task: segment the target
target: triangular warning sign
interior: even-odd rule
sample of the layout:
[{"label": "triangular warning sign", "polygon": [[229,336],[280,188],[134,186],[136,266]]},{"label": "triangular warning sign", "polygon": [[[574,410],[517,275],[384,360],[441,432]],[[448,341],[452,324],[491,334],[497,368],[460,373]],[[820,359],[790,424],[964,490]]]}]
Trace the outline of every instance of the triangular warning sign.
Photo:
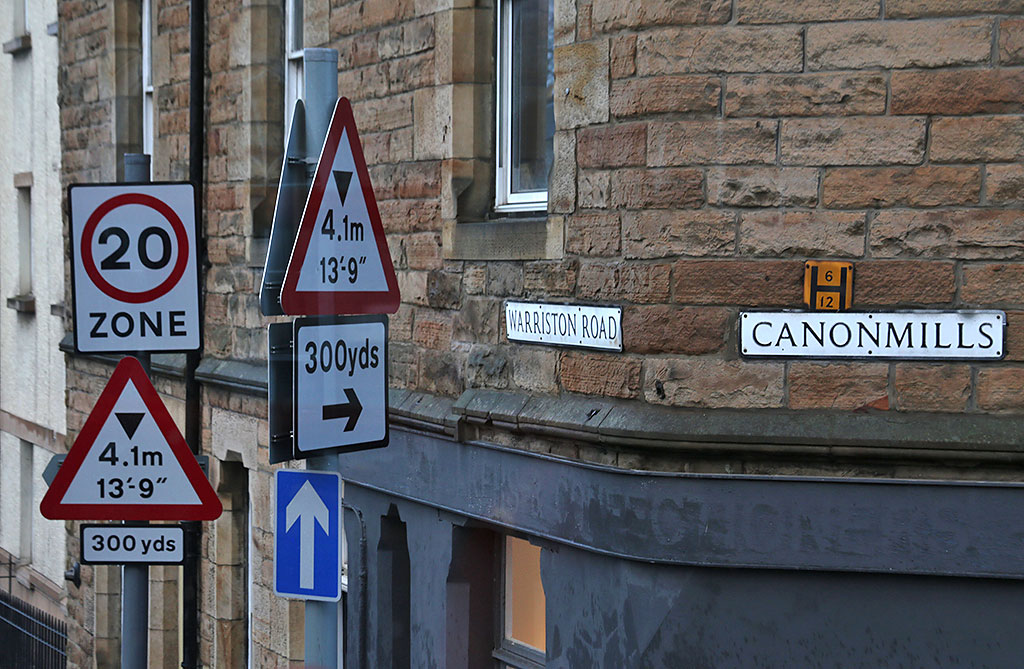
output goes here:
[{"label": "triangular warning sign", "polygon": [[290,315],[337,315],[394,313],[398,309],[400,297],[392,262],[349,101],[342,97],[337,103],[298,230],[294,248],[287,267],[280,298],[283,312]]},{"label": "triangular warning sign", "polygon": [[41,515],[53,519],[82,520],[213,520],[222,513],[222,505],[138,360],[127,356],[119,363],[40,504]]}]

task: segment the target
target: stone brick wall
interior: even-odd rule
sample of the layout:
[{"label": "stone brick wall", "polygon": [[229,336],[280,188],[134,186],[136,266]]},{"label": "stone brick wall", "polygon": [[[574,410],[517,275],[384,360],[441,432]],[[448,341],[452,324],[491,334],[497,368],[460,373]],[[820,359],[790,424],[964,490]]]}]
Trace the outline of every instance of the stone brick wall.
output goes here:
[{"label": "stone brick wall", "polygon": [[[609,396],[683,407],[1020,413],[1024,330],[1021,258],[1024,233],[1024,76],[1019,2],[746,0],[688,3],[583,0],[556,3],[556,160],[548,206],[565,233],[561,257],[533,261],[451,260],[444,228],[466,221],[457,215],[459,149],[448,136],[468,132],[448,123],[467,117],[455,101],[462,79],[453,78],[446,59],[470,38],[454,19],[482,9],[426,2],[356,3],[311,9],[331,26],[327,44],[341,51],[340,89],[353,103],[401,285],[404,304],[392,322],[392,384],[454,397],[470,386]],[[856,268],[854,308],[1000,308],[1009,312],[1007,356],[1001,363],[901,363],[747,362],[736,353],[735,319],[743,307],[801,308],[804,259],[852,259]],[[624,308],[625,352],[611,355],[507,344],[500,305],[507,298],[613,304]],[[477,113],[474,120],[490,132],[490,113]]]}]

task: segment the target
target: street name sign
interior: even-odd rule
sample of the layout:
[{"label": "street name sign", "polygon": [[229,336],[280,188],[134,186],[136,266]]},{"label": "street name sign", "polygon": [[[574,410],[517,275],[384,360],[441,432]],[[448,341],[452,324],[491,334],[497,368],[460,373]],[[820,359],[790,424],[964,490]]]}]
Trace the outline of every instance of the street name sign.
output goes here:
[{"label": "street name sign", "polygon": [[190,183],[157,183],[153,184],[127,184],[73,185],[69,188],[74,332],[74,348],[82,353],[149,351],[192,351],[200,347],[196,206],[194,188]]},{"label": "street name sign", "polygon": [[1005,355],[1005,312],[992,310],[922,311],[890,312],[742,312],[739,317],[740,351],[746,357],[899,359],[944,360],[999,360]]},{"label": "street name sign", "polygon": [[281,307],[286,315],[370,314],[393,313],[398,309],[400,298],[396,277],[349,101],[341,97],[337,102],[298,229],[294,247],[288,263],[280,296]]},{"label": "street name sign", "polygon": [[290,598],[329,601],[338,601],[341,596],[342,550],[341,499],[341,476],[336,472],[278,470],[275,474],[275,499],[274,588],[277,595]]},{"label": "street name sign", "polygon": [[184,564],[184,531],[180,525],[110,525],[82,524],[80,528],[81,564]]},{"label": "street name sign", "polygon": [[303,457],[331,452],[345,452],[386,446],[390,437],[387,418],[388,382],[387,316],[370,316],[297,318],[294,327],[294,432],[296,456]]},{"label": "street name sign", "polygon": [[51,519],[78,520],[213,520],[222,513],[221,503],[138,360],[126,356],[117,366],[40,504],[41,515]]},{"label": "street name sign", "polygon": [[585,305],[530,303],[508,301],[505,305],[506,335],[509,341],[588,348],[601,350],[622,351],[622,311],[620,307],[605,307]]}]

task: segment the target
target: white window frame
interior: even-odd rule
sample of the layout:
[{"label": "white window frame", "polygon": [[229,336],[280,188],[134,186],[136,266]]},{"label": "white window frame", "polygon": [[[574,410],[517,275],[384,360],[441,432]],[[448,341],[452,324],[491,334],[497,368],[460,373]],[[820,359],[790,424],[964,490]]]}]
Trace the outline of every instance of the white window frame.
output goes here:
[{"label": "white window frame", "polygon": [[286,147],[296,101],[304,98],[304,62],[303,43],[296,44],[295,36],[296,32],[302,33],[304,17],[302,0],[285,0],[285,110],[285,127],[284,140]]},{"label": "white window frame", "polygon": [[[152,0],[142,0],[141,35],[142,79],[142,152],[153,157],[155,148],[155,116],[154,89],[152,73]],[[150,160],[150,176],[152,179],[154,160]]]},{"label": "white window frame", "polygon": [[514,2],[522,0],[501,0],[500,8],[497,14],[497,54],[498,72],[496,118],[495,211],[502,212],[547,211],[548,190],[516,193],[512,192],[511,148],[512,144],[512,84],[513,76],[512,11]]}]

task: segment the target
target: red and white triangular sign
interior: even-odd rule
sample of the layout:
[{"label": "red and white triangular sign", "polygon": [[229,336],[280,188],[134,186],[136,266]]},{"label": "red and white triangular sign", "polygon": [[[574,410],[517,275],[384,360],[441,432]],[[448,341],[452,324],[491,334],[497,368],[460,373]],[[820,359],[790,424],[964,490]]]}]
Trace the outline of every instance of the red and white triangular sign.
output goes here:
[{"label": "red and white triangular sign", "polygon": [[298,230],[295,244],[287,268],[280,296],[282,310],[289,315],[337,315],[394,313],[399,308],[400,296],[392,262],[349,101],[340,97],[334,112]]},{"label": "red and white triangular sign", "polygon": [[126,356],[117,366],[40,504],[41,515],[51,519],[81,520],[213,520],[222,513],[221,503],[138,360]]}]

